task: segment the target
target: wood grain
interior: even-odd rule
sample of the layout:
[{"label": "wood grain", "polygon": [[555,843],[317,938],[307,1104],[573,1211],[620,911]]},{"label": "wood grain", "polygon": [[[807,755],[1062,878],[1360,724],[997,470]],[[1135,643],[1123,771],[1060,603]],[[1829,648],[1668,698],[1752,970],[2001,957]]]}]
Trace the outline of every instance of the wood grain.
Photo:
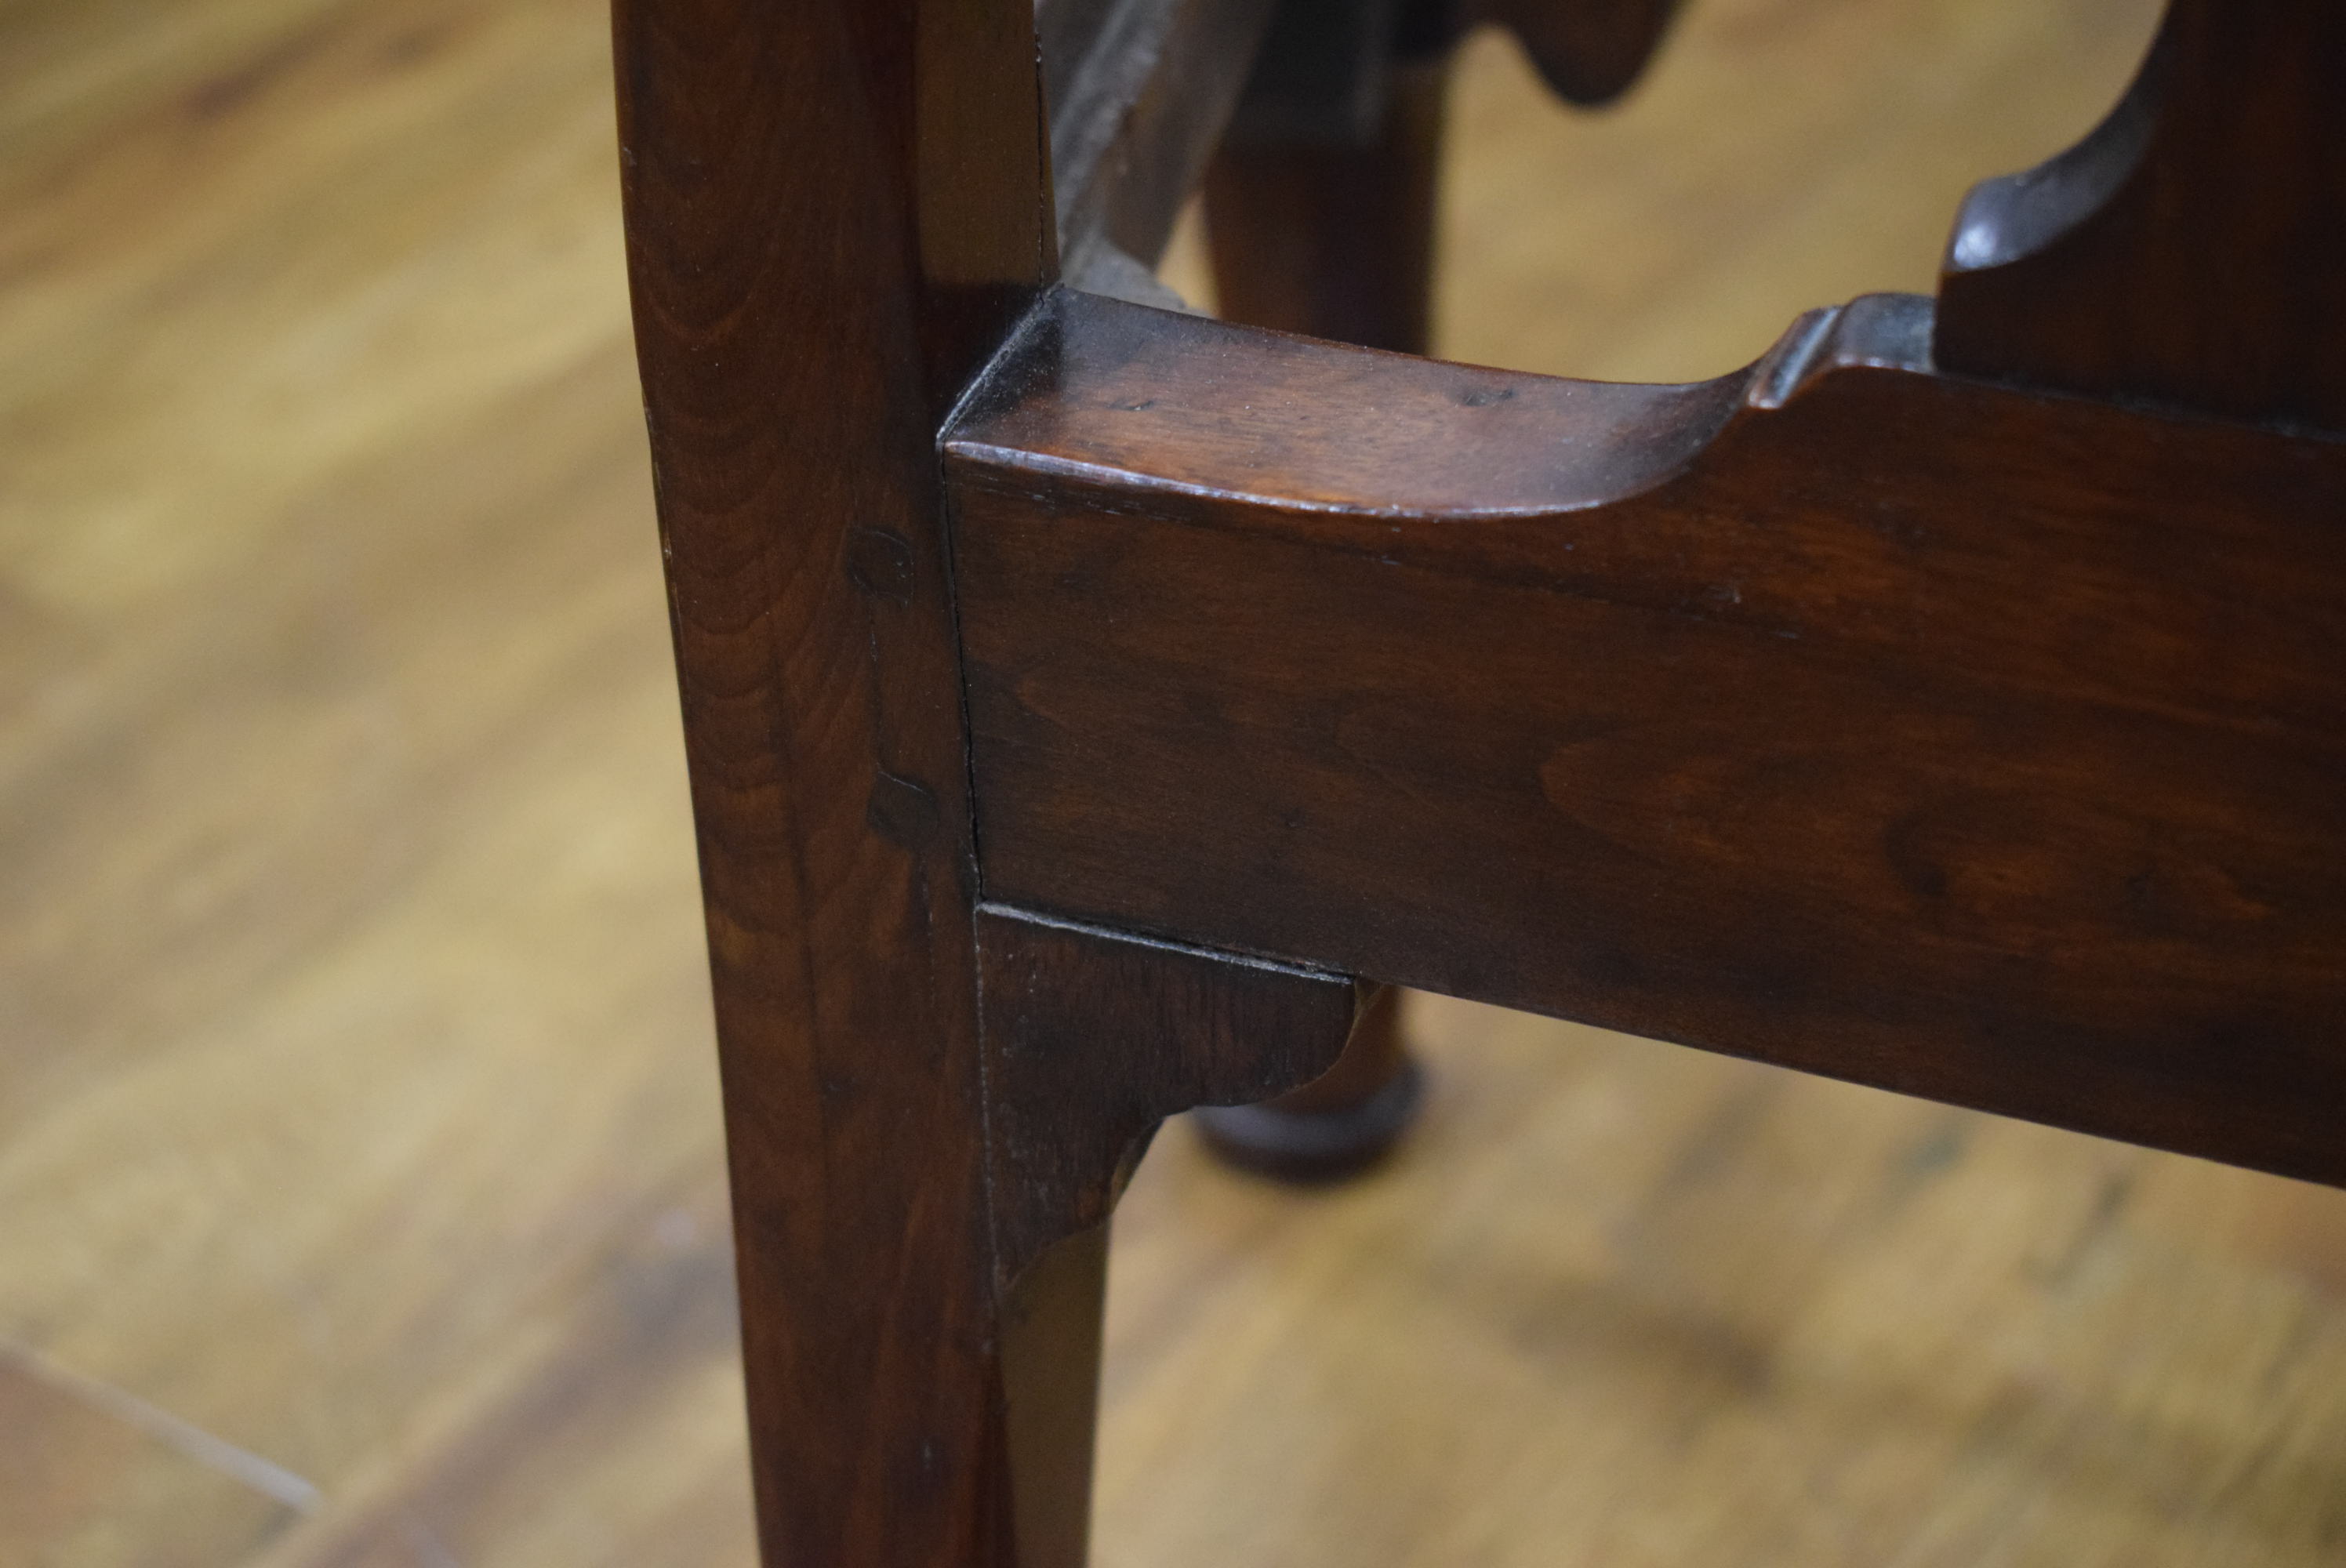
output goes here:
[{"label": "wood grain", "polygon": [[1934,354],[1947,370],[2330,430],[2346,429],[2346,310],[2335,283],[2346,262],[2346,14],[2320,0],[2238,5],[2213,0],[2174,0],[2139,79],[2110,116],[2085,142],[2035,169],[1983,184],[1964,206],[1949,246]]},{"label": "wood grain", "polygon": [[[607,9],[587,0],[27,0],[0,16],[0,1333],[301,1475],[320,1495],[301,1516],[48,1384],[13,1390],[0,1488],[0,1562],[294,1568],[749,1568],[753,1553],[705,952],[616,206]],[[1179,1127],[1160,1135],[1118,1212],[1112,1272],[1096,1561],[1115,1568],[1547,1568],[1559,1562],[1828,1568],[2335,1563],[2346,1435],[2346,1206],[2331,1191],[1464,1003],[1421,1003],[1412,1022],[1434,1073],[1423,1137],[1365,1186],[1303,1198],[1219,1171]],[[1748,361],[1802,307],[1873,288],[1928,289],[1962,188],[2074,141],[2134,69],[2152,8],[2135,0],[1716,0],[1690,8],[1637,94],[1606,117],[1567,117],[1503,36],[1466,41],[1444,179],[1437,345],[1527,370],[1670,380]]]},{"label": "wood grain", "polygon": [[2346,1180],[2346,1073],[2333,1034],[2346,995],[2346,801],[2336,788],[2346,666],[2346,447],[1940,378],[1927,372],[1928,301],[1881,296],[1803,321],[1750,373],[1683,390],[1561,382],[1389,356],[1067,295],[948,443],[985,879],[999,894],[1066,913],[1591,1022],[2323,1180]]},{"label": "wood grain", "polygon": [[1038,1459],[1005,1437],[996,1280],[987,1230],[985,1135],[971,906],[975,890],[954,636],[932,447],[934,423],[1053,271],[1031,21],[1024,3],[769,7],[720,0],[684,5],[621,3],[615,10],[620,153],[633,296],[699,846],[726,1111],[759,1539],[767,1564],[974,1565],[1018,1561],[1012,1467]]},{"label": "wood grain", "polygon": [[1036,25],[1050,113],[1050,147],[1059,246],[1069,279],[1079,285],[1114,292],[1155,266],[1234,106],[1273,8],[1270,0],[1046,0],[1036,6]]},{"label": "wood grain", "polygon": [[1263,1099],[1319,1075],[1339,1059],[1354,1023],[1355,986],[1344,977],[1179,949],[984,904],[976,914],[994,1269],[1005,1294],[1001,1337],[1017,1562],[1021,1568],[1081,1568],[1086,1558],[1107,1228],[1110,1213],[1164,1117],[1197,1105]]},{"label": "wood grain", "polygon": [[[1416,15],[1413,36],[1379,5],[1360,5],[1336,28],[1310,5],[1282,9],[1229,134],[1207,172],[1200,195],[1214,265],[1214,294],[1225,320],[1416,354],[1429,350],[1436,188],[1449,63],[1446,17]],[[1370,1167],[1392,1150],[1422,1101],[1423,1074],[1400,1035],[1397,999],[1383,993],[1368,1003],[1341,1062],[1311,1084],[1267,1104],[1201,1108],[1195,1123],[1218,1152],[1246,1167],[1299,1181],[1333,1179]],[[1372,128],[1364,136],[1351,122],[1363,114]]]},{"label": "wood grain", "polygon": [[990,903],[980,909],[978,936],[984,992],[999,1270],[1013,1278],[1046,1248],[1072,1234],[1103,1226],[1162,1120],[1194,1106],[1259,1102],[1314,1080],[1337,1062],[1355,1023],[1355,987],[1345,976],[1175,947],[1046,919]]},{"label": "wood grain", "polygon": [[1224,146],[1206,172],[1201,196],[1215,261],[1214,293],[1220,314],[1230,321],[1403,352],[1423,353],[1430,346],[1436,178],[1448,72],[1446,60],[1399,64],[1386,73],[1380,131],[1364,145],[1283,144],[1260,138]]}]

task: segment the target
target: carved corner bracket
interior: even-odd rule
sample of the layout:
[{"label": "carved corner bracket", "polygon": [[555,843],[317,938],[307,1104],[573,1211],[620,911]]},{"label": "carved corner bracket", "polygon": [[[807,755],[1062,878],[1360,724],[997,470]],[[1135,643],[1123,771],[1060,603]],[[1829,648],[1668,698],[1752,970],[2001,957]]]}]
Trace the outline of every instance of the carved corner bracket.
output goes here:
[{"label": "carved corner bracket", "polygon": [[1358,988],[1348,977],[1154,941],[987,904],[976,919],[990,1175],[997,1282],[1004,1288],[1055,1243],[1103,1224],[1163,1118],[1198,1105],[1260,1101],[1306,1083],[1336,1064],[1357,1015]]}]

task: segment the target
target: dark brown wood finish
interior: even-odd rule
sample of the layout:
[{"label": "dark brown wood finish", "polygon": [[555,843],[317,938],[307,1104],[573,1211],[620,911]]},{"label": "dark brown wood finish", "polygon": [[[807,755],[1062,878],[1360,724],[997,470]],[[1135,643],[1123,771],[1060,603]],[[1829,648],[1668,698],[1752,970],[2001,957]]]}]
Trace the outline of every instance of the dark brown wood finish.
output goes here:
[{"label": "dark brown wood finish", "polygon": [[948,406],[1050,281],[1055,263],[1030,25],[1020,4],[763,6],[729,0],[658,6],[624,0],[615,12],[630,262],[702,866],[725,1091],[760,1546],[768,1563],[1076,1568],[1083,1562],[1107,1207],[1158,1118],[1202,1100],[1274,1095],[1322,1070],[1341,1054],[1354,1006],[1349,980],[979,912],[935,431]]},{"label": "dark brown wood finish", "polygon": [[1488,0],[1462,7],[1432,0],[1284,0],[1226,141],[1207,171],[1203,190],[1221,317],[1244,323],[1404,352],[1428,351],[1433,219],[1449,47],[1464,22],[1491,21],[1516,32],[1555,90],[1578,104],[1608,103],[1634,84],[1667,30],[1676,0]]},{"label": "dark brown wood finish", "polygon": [[1202,188],[1220,315],[1230,321],[1399,351],[1423,353],[1429,348],[1434,199],[1446,67],[1439,58],[1398,65],[1387,74],[1387,99],[1379,133],[1363,144],[1250,141],[1224,145],[1209,169]]},{"label": "dark brown wood finish", "polygon": [[1036,10],[1047,95],[1059,242],[1074,285],[1122,295],[1144,292],[1179,213],[1230,117],[1273,9],[1273,0],[1042,0]]},{"label": "dark brown wood finish", "polygon": [[1592,107],[1610,102],[1632,87],[1661,42],[1678,8],[1678,0],[1468,0],[1463,8],[1471,20],[1498,24],[1515,34],[1551,89],[1571,102]]},{"label": "dark brown wood finish", "polygon": [[[1208,170],[1202,189],[1220,316],[1231,321],[1402,352],[1424,353],[1430,349],[1436,186],[1455,7],[1382,0],[1289,0],[1279,14],[1229,136]],[[1340,1178],[1379,1162],[1403,1132],[1422,1099],[1422,1077],[1399,1031],[1399,993],[1390,993],[1364,1017],[1342,1064],[1314,1084],[1265,1105],[1200,1110],[1196,1121],[1209,1145],[1232,1163],[1290,1180]],[[1485,8],[1521,33],[1557,90],[1580,102],[1605,102],[1628,87],[1659,39],[1670,5],[1542,3]]]},{"label": "dark brown wood finish", "polygon": [[1012,1498],[1019,1568],[1079,1568],[1085,1558],[1108,1215],[1162,1119],[1195,1105],[1258,1099],[1314,1078],[1337,1060],[1354,1024],[1356,986],[1345,977],[1222,956],[1042,919],[991,905],[977,913],[996,1278],[1005,1297],[1002,1345]]},{"label": "dark brown wood finish", "polygon": [[[1430,347],[1435,188],[1448,68],[1446,27],[1372,0],[1339,7],[1331,26],[1328,5],[1290,1],[1277,20],[1230,134],[1208,169],[1202,190],[1220,316],[1240,323],[1420,354]],[[1200,1109],[1195,1121],[1209,1145],[1232,1163],[1286,1180],[1340,1178],[1378,1162],[1403,1133],[1421,1099],[1422,1075],[1398,1032],[1399,998],[1386,994],[1367,1010],[1342,1062],[1315,1083],[1265,1105]]]},{"label": "dark brown wood finish", "polygon": [[1946,378],[1927,371],[1928,301],[1883,296],[1805,319],[1753,372],[1695,388],[1611,387],[1413,361],[1064,295],[948,445],[987,886],[1022,903],[1194,942],[1294,958],[2320,1179],[2345,1180],[2346,798],[2346,446]]},{"label": "dark brown wood finish", "polygon": [[726,1101],[760,1543],[770,1565],[1007,1563],[1014,1560],[979,1071],[967,784],[933,448],[936,420],[1053,273],[1031,24],[1025,0],[813,0],[781,7],[730,0],[619,0],[615,12],[629,260],[698,824]]},{"label": "dark brown wood finish", "polygon": [[2083,144],[2035,169],[1979,186],[1963,209],[1949,247],[1934,349],[1941,368],[2044,386],[2156,401],[2259,419],[2346,431],[2346,8],[2330,0],[2175,0],[2134,91]]},{"label": "dark brown wood finish", "polygon": [[1392,1152],[1413,1119],[1423,1095],[1424,1073],[1411,1053],[1401,1027],[1402,994],[1392,986],[1366,985],[1359,1016],[1342,1055],[1332,1068],[1303,1086],[1259,1103],[1198,1107],[1191,1117],[1209,1146],[1229,1164],[1283,1180],[1303,1183],[1332,1181],[1354,1176],[1379,1164]]},{"label": "dark brown wood finish", "polygon": [[[1084,1550],[1107,1211],[1164,1115],[1286,1092],[1339,1059],[1362,972],[2332,1182],[2346,1183],[2346,443],[2208,415],[2337,426],[2341,23],[2306,0],[2178,0],[2141,88],[2080,154],[1974,198],[1944,303],[1885,295],[1806,317],[1752,370],[1696,387],[1601,386],[1433,362],[1161,312],[1055,286],[1063,240],[1083,274],[1136,290],[1240,82],[1264,0],[1048,0],[1042,20],[1053,128],[1024,0],[619,1],[615,10],[630,263],[700,846],[726,1097],[760,1539],[769,1563],[1079,1568]],[[1546,69],[1592,99],[1627,85],[1668,12],[1644,5],[1558,7]],[[1379,179],[1392,235],[1420,232],[1423,127],[1405,125]],[[1355,336],[1422,341],[1396,291],[1351,310]],[[2218,178],[2262,151],[2285,172],[2252,202]]]},{"label": "dark brown wood finish", "polygon": [[1245,961],[988,905],[978,916],[990,1098],[996,1107],[994,1165],[999,1255],[1005,1279],[1064,1236],[1102,1226],[1162,1119],[1194,1106],[1258,1102],[1307,1084],[1335,1065],[1355,1024],[1357,991],[1349,977],[1280,963]]}]

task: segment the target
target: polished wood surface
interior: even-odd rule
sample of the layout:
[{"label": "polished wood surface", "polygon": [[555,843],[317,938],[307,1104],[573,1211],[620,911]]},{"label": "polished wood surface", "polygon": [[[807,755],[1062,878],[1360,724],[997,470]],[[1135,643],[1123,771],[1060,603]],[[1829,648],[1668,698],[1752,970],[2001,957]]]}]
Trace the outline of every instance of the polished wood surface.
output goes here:
[{"label": "polished wood surface", "polygon": [[[1108,1217],[1163,1119],[1192,1106],[1259,1101],[1325,1072],[1342,1052],[1355,1022],[1356,987],[1334,975],[1168,946],[986,903],[976,913],[993,1263],[999,1287],[1007,1505],[1014,1547],[999,1558],[1025,1568],[1080,1568],[1086,1559]],[[986,1453],[955,1455],[931,1432],[933,1472],[986,1463]],[[854,1543],[867,1558],[893,1561],[897,1541],[877,1532]]]},{"label": "polished wood surface", "polygon": [[1230,1105],[1199,1105],[1190,1121],[1208,1147],[1236,1166],[1287,1181],[1314,1183],[1351,1179],[1390,1157],[1424,1102],[1423,1067],[1414,1058],[1402,1028],[1406,997],[1394,986],[1365,985],[1359,1016],[1337,1064],[1302,1086],[1268,1099]]},{"label": "polished wood surface", "polygon": [[1070,915],[1585,1021],[2316,1179],[2346,1182],[2346,1062],[2334,1035],[2346,1004],[2346,446],[1933,373],[1929,300],[1882,294],[1802,320],[1751,372],[1687,388],[1614,385],[1465,369],[1066,294],[947,441],[984,880],[998,895]]},{"label": "polished wood surface", "polygon": [[[1026,1400],[1012,1372],[1049,1380],[1051,1355],[1007,1356],[990,1167],[993,1082],[982,1062],[971,822],[951,585],[933,445],[935,424],[1056,269],[1027,0],[789,7],[623,1],[614,11],[618,128],[630,280],[701,866],[724,1095],[759,1539],[766,1564],[1073,1568],[1081,1544],[1037,1544],[1024,1471],[1081,1472],[1092,1448],[1089,1419],[1010,1431],[1005,1414]],[[1081,1494],[1081,1483],[1051,1480],[1042,1495]],[[1062,1327],[1083,1314],[1060,1310],[1030,1320]]]},{"label": "polished wood surface", "polygon": [[1231,321],[1403,352],[1430,351],[1436,182],[1448,76],[1446,59],[1409,62],[1390,71],[1382,123],[1375,137],[1357,147],[1257,141],[1224,146],[1207,171],[1201,192],[1219,314]]},{"label": "polished wood surface", "polygon": [[992,1145],[997,1268],[1009,1283],[1044,1250],[1075,1233],[1104,1226],[1163,1119],[1193,1107],[1260,1102],[1326,1074],[1343,1051],[1359,1011],[1360,988],[1336,974],[1161,943],[989,903],[979,908],[978,929],[989,1111],[996,1123]]},{"label": "polished wood surface", "polygon": [[1270,18],[1273,0],[1041,0],[1035,8],[1037,41],[1049,118],[1051,169],[1063,266],[1072,284],[1110,291],[1149,285],[1148,270],[1155,267],[1240,94],[1248,65]]},{"label": "polished wood surface", "polygon": [[[1405,352],[1430,351],[1437,183],[1452,43],[1446,16],[1433,38],[1414,37],[1382,6],[1354,6],[1344,28],[1306,4],[1283,9],[1235,121],[1199,188],[1219,316],[1229,321]],[[1386,1157],[1422,1105],[1423,1078],[1401,1033],[1398,997],[1381,987],[1337,1066],[1314,1082],[1263,1105],[1199,1108],[1193,1123],[1218,1154],[1244,1167],[1295,1181],[1342,1179]]]},{"label": "polished wood surface", "polygon": [[[123,3],[17,5],[5,17],[0,313],[5,857],[0,920],[0,1562],[464,1567],[749,1563],[751,1543],[704,949],[617,238],[606,11],[586,3]],[[2346,1417],[2346,1210],[2331,1192],[1518,1015],[1422,1003],[1414,1017],[1437,1083],[1420,1143],[1364,1187],[1305,1199],[1218,1171],[1178,1129],[1161,1136],[1117,1215],[1095,1556],[1104,1564],[1800,1563],[2334,1563]],[[1444,352],[1542,372],[1666,379],[1719,373],[1758,354],[1800,309],[1877,288],[1928,289],[1963,187],[2066,146],[2106,108],[2147,36],[2142,5],[1723,0],[1689,10],[1647,83],[1612,117],[1569,121],[1506,45],[1470,40],[1456,108],[1435,334]],[[1185,240],[1183,292],[1211,296]]]},{"label": "polished wood surface", "polygon": [[1966,202],[1951,241],[1934,352],[1950,371],[2339,432],[2346,430],[2346,306],[2334,285],[2346,261],[2346,105],[2337,85],[2346,69],[2346,11],[2324,0],[2278,0],[2249,6],[2213,0],[2177,0],[2137,84],[2089,138],[2037,168],[1991,182]]},{"label": "polished wood surface", "polygon": [[[1341,1054],[1355,1008],[1350,977],[1172,947],[981,906],[945,512],[933,435],[970,381],[1015,331],[1077,237],[1053,231],[1044,98],[1026,0],[766,8],[718,0],[685,6],[623,2],[614,9],[619,144],[630,280],[702,873],[724,1097],[759,1540],[766,1568],[1080,1568],[1086,1559],[1106,1248],[1097,1233],[1159,1120],[1199,1104],[1265,1099],[1322,1074]],[[1135,57],[1160,68],[1129,75],[1082,117],[1134,127],[1145,103],[1180,118],[1190,87],[1215,99],[1180,35],[1223,46],[1196,6],[1154,44],[1117,36],[1133,6],[1111,10],[1077,79]],[[1160,183],[1141,136],[1095,151],[1112,189]],[[1186,137],[1201,161],[1211,113]]]}]

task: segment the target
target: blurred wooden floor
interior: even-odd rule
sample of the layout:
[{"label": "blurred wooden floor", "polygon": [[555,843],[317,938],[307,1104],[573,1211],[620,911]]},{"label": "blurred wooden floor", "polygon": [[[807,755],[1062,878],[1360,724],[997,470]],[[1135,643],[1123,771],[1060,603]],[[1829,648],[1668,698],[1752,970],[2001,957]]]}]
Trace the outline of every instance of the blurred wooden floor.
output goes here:
[{"label": "blurred wooden floor", "polygon": [[[604,17],[596,0],[13,0],[0,7],[0,1564],[425,1568],[746,1565],[750,1553],[715,1094],[688,828],[619,260]],[[1422,1135],[1392,1170],[1345,1192],[1300,1196],[1224,1176],[1168,1133],[1118,1222],[1098,1532],[1101,1566],[2305,1564],[2346,1562],[2346,1196],[1540,1021],[1432,1003],[1417,1014],[1438,1083]],[[1685,378],[1748,361],[1802,307],[1875,288],[1926,288],[1960,188],[2064,146],[2110,101],[2147,37],[2149,0],[1694,0],[1692,17],[1629,108],[1578,119],[1542,100],[1504,43],[1467,49],[1448,193],[1440,334],[1452,356],[1590,375]],[[1170,271],[1198,292],[1193,235]]]}]

